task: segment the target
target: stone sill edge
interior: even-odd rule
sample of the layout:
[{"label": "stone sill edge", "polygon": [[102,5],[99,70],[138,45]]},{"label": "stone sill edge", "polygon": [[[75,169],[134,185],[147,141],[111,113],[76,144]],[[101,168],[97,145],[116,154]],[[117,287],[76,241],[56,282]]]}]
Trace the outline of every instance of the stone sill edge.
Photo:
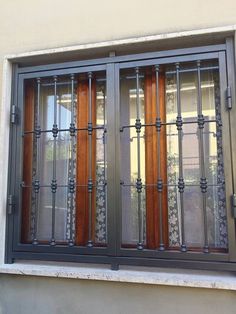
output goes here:
[{"label": "stone sill edge", "polygon": [[113,282],[145,284],[171,286],[197,288],[219,289],[222,290],[232,290],[236,291],[236,277],[232,274],[222,274],[218,275],[206,274],[198,274],[190,273],[186,274],[184,270],[175,271],[175,273],[171,272],[155,271],[131,270],[129,269],[114,271],[108,269],[96,267],[97,268],[89,267],[84,268],[82,267],[58,266],[50,265],[39,265],[19,263],[7,264],[0,265],[0,274],[6,274],[23,275],[47,277],[64,278],[87,280],[93,280]]}]

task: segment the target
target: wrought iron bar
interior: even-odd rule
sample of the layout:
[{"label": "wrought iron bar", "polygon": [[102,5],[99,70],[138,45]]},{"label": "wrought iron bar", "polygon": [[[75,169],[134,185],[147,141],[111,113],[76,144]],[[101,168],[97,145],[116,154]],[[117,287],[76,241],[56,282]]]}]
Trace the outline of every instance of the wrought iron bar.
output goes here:
[{"label": "wrought iron bar", "polygon": [[[158,122],[158,124],[157,125],[157,120],[155,123],[147,124],[140,124],[140,130],[143,127],[151,127],[155,126],[156,127],[176,125],[176,121],[174,122]],[[222,124],[221,120],[217,119],[208,119],[204,121],[206,122],[204,123],[213,123],[211,122],[217,123],[217,125],[221,126]],[[132,125],[125,125],[120,127],[120,132],[123,132],[124,129],[129,128],[136,128],[136,124]],[[198,124],[198,118],[197,120],[189,121],[182,121],[182,125],[189,124]]]},{"label": "wrought iron bar", "polygon": [[200,170],[200,187],[202,194],[203,217],[204,231],[204,245],[203,250],[205,253],[209,253],[208,234],[207,222],[206,201],[206,194],[208,186],[207,185],[206,173],[205,169],[204,156],[205,155],[204,150],[203,133],[205,121],[202,111],[202,102],[201,81],[201,70],[200,65],[201,67],[200,61],[197,61],[197,100],[198,122],[198,132],[199,136],[198,138],[199,148]]},{"label": "wrought iron bar", "polygon": [[179,70],[180,72],[180,67],[179,63],[176,63],[176,75],[177,95],[177,112],[176,125],[178,132],[178,140],[179,160],[179,171],[178,188],[180,196],[180,203],[181,223],[181,250],[182,252],[186,252],[187,250],[185,242],[185,237],[184,218],[184,200],[183,195],[185,187],[185,184],[183,176],[183,164],[182,160],[183,156],[182,141],[182,129],[183,123],[181,113],[181,107],[180,86],[180,77]]},{"label": "wrought iron bar", "polygon": [[158,64],[155,68],[156,74],[156,111],[157,115],[156,120],[157,143],[157,156],[158,160],[157,171],[157,183],[156,187],[158,192],[159,215],[159,250],[161,251],[165,250],[165,247],[163,241],[163,221],[162,214],[163,216],[162,209],[162,199],[163,185],[163,181],[161,175],[161,147],[160,139],[161,141],[161,121],[160,112],[159,91],[159,66]]},{"label": "wrought iron bar", "polygon": [[[22,136],[29,134],[33,134],[33,133],[37,134],[39,132],[40,134],[43,133],[52,133],[53,135],[53,129],[45,130],[41,130],[41,129],[38,131],[35,127],[35,129],[31,131],[27,131],[23,132]],[[94,130],[97,130],[101,129],[105,131],[103,132],[106,132],[106,128],[103,127],[105,126],[92,126],[93,131]],[[88,127],[84,128],[73,128],[72,130],[73,132],[80,131],[88,131]],[[61,129],[57,128],[57,133],[62,132],[71,132],[71,127],[68,129]]]},{"label": "wrought iron bar", "polygon": [[51,236],[51,240],[50,244],[53,246],[56,245],[55,238],[55,217],[56,197],[57,186],[56,173],[56,160],[57,156],[56,151],[56,143],[58,131],[57,122],[57,76],[54,76],[54,121],[52,130],[53,136],[53,166],[52,168],[53,172],[52,176],[53,176],[51,184],[52,200],[52,225]]},{"label": "wrought iron bar", "polygon": [[[37,184],[33,184],[36,182],[34,181],[32,185],[25,185],[24,182],[21,182],[21,187],[26,188],[31,188],[35,189],[35,186],[37,186]],[[71,183],[70,183],[63,185],[57,184],[57,188],[69,188],[70,190]],[[107,183],[105,180],[103,184],[93,184],[93,186],[98,187],[106,186],[107,184]],[[51,183],[50,185],[44,185],[38,184],[39,188],[38,186],[38,190],[40,188],[47,188],[51,187]],[[74,184],[75,188],[78,187],[88,187],[88,184],[83,184],[85,185],[79,184]]]},{"label": "wrought iron bar", "polygon": [[[103,94],[103,107],[104,105],[103,114],[103,122],[104,126],[103,137],[103,148],[104,168],[104,188],[105,196],[104,194],[105,200],[105,210],[106,216],[105,214],[106,225],[105,227],[107,231],[107,229],[107,193],[107,187],[106,183],[107,179],[106,162],[106,126],[105,128],[106,122],[106,97],[105,88],[102,90]],[[107,232],[106,233],[106,243],[107,241]]]},{"label": "wrought iron bar", "polygon": [[89,153],[89,159],[88,168],[89,166],[88,173],[88,188],[89,208],[89,215],[88,238],[87,246],[89,247],[93,247],[92,234],[92,194],[93,190],[92,171],[92,136],[93,132],[92,117],[92,73],[90,72],[88,73],[89,93],[88,114],[88,127],[89,147],[88,146]]},{"label": "wrought iron bar", "polygon": [[[223,183],[219,184],[207,184],[207,187],[221,187],[225,185],[224,181]],[[124,187],[136,187],[136,183],[130,184],[122,183],[121,181],[120,185]],[[177,184],[170,184],[162,183],[163,188],[164,186],[171,187],[179,187],[179,185]],[[154,187],[155,187],[158,185],[155,183],[151,184],[142,184],[143,189],[144,188],[149,186]],[[199,184],[186,184],[185,182],[185,188],[188,187],[199,187]],[[27,187],[29,186],[24,186]]]},{"label": "wrought iron bar", "polygon": [[75,138],[75,131],[74,110],[74,74],[71,74],[71,121],[70,125],[71,145],[71,171],[68,186],[69,186],[70,198],[70,210],[69,215],[70,219],[69,228],[69,239],[68,243],[70,247],[74,245],[73,232],[73,215],[74,201],[75,185],[74,172],[73,174],[74,164],[74,160],[75,156],[74,152]]},{"label": "wrought iron bar", "polygon": [[36,114],[35,125],[36,123],[35,130],[36,130],[35,134],[34,139],[36,142],[36,168],[35,179],[32,185],[33,185],[34,194],[35,198],[35,204],[33,216],[34,217],[33,222],[33,242],[31,242],[35,245],[38,244],[37,235],[37,222],[39,206],[39,200],[40,182],[39,177],[40,167],[39,162],[40,164],[40,158],[39,154],[40,150],[40,137],[41,133],[40,122],[40,97],[41,83],[41,79],[37,77],[37,100],[36,111],[35,116]]},{"label": "wrought iron bar", "polygon": [[135,70],[136,76],[136,121],[135,125],[137,136],[137,173],[136,186],[136,190],[138,194],[138,238],[137,249],[142,251],[143,247],[143,238],[142,217],[141,198],[142,188],[141,170],[140,149],[140,142],[141,122],[140,115],[141,107],[140,103],[139,82],[139,69],[137,66]]}]

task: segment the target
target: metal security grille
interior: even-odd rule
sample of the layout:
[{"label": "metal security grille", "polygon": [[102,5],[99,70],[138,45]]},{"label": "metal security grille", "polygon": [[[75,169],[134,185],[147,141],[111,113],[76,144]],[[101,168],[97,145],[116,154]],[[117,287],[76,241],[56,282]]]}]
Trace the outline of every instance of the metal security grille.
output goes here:
[{"label": "metal security grille", "polygon": [[[43,66],[16,68],[14,94],[11,121],[11,144],[8,219],[7,261],[11,263],[15,259],[38,259],[106,263],[110,264],[116,270],[119,264],[221,269],[234,270],[236,257],[234,220],[231,199],[234,194],[234,166],[232,137],[234,130],[231,125],[234,114],[234,75],[230,74],[232,42],[228,41],[222,45],[108,58]],[[31,100],[31,105],[26,105],[26,98]]]}]

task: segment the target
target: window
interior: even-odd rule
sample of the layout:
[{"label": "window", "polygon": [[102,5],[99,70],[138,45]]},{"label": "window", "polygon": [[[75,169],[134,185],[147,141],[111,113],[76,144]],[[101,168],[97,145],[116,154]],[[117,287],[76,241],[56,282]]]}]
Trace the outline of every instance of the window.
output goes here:
[{"label": "window", "polygon": [[9,263],[16,259],[37,259],[109,263],[115,268],[120,264],[185,267],[234,270],[236,261],[235,228],[231,200],[234,194],[234,171],[232,123],[233,115],[232,102],[234,87],[234,78],[230,69],[232,65],[232,44],[229,39],[225,44],[213,46],[108,58],[43,66],[15,68],[14,103],[11,116],[11,144],[9,186],[7,258]]}]

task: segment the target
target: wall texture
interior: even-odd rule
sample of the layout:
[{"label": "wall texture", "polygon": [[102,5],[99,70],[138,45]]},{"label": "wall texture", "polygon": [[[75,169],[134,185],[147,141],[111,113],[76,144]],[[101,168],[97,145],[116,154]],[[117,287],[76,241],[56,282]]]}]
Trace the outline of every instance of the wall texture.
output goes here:
[{"label": "wall texture", "polygon": [[167,313],[178,314],[188,313],[195,314],[201,313],[208,314],[235,314],[235,308],[236,292],[229,292],[216,290],[196,289],[191,289],[159,286],[131,284],[109,283],[95,281],[67,279],[55,279],[47,278],[0,275],[0,314],[40,314],[44,313],[51,314],[89,314],[93,313],[100,314],[169,314]]},{"label": "wall texture", "polygon": [[164,33],[189,29],[193,29],[234,24],[236,20],[235,14],[236,4],[234,0],[221,1],[209,0],[206,1],[202,0],[193,1],[183,0],[179,1],[171,0],[149,0],[145,1],[135,0],[129,0],[111,1],[107,0],[93,1],[71,0],[66,1],[60,0],[55,1],[41,0],[34,2],[27,0],[18,1],[14,0],[5,1],[1,0],[1,18],[0,39],[1,37],[0,49],[1,53],[17,52],[38,49],[92,42],[152,34]]},{"label": "wall texture", "polygon": [[[28,0],[0,0],[0,73],[3,74],[3,60],[5,55],[37,50],[126,38],[180,31],[222,26],[236,24],[236,0],[221,1],[209,0],[179,0],[148,0],[144,1],[136,0],[126,0],[112,1],[108,0],[92,1],[76,0],[58,1],[40,0],[36,1]],[[226,314],[235,313],[236,292],[205,289],[192,289],[132,284],[110,283],[88,280],[57,279],[8,275],[0,275],[0,314],[23,314],[34,313],[67,314],[80,313],[134,314],[153,313],[164,314],[175,313],[203,313]],[[2,80],[0,75],[0,100],[2,95]],[[1,228],[0,236],[3,236],[4,228]],[[5,213],[5,206],[0,212]],[[0,146],[4,143],[0,140]]]}]

